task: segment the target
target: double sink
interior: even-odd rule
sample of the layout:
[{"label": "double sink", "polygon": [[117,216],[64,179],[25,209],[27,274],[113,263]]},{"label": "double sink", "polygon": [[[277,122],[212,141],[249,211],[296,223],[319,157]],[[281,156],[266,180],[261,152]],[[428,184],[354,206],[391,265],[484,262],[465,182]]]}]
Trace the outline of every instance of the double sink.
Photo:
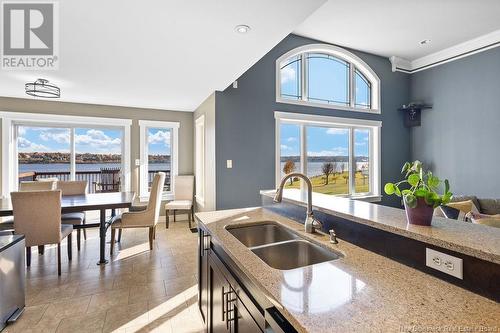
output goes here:
[{"label": "double sink", "polygon": [[332,251],[330,251],[303,238],[299,235],[280,225],[272,221],[264,221],[258,224],[245,226],[229,226],[225,229],[230,233],[268,265],[273,268],[281,270],[288,270],[303,267],[334,260],[339,259],[341,255]]}]

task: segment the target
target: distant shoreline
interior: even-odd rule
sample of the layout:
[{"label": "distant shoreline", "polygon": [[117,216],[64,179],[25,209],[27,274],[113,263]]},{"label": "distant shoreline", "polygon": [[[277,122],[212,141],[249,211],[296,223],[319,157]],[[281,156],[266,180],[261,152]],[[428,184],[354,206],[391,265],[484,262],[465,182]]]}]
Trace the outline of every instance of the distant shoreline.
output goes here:
[{"label": "distant shoreline", "polygon": [[[67,161],[68,162],[62,161],[34,161],[30,162],[26,161],[19,161],[19,165],[31,165],[35,164],[40,165],[61,164],[68,164],[71,162]],[[121,164],[121,160],[118,160],[114,161],[100,161],[97,163],[94,161],[76,161],[76,164]],[[149,161],[149,164],[161,164],[168,163],[167,161]]]}]

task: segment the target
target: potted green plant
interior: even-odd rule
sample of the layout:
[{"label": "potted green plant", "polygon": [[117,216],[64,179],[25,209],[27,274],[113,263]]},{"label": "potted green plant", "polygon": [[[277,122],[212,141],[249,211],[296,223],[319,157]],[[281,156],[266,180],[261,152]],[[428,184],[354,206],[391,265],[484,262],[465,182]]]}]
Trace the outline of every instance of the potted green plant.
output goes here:
[{"label": "potted green plant", "polygon": [[[389,195],[396,195],[403,198],[407,219],[408,223],[412,224],[430,226],[432,219],[434,209],[441,205],[449,203],[452,196],[450,190],[449,181],[446,179],[442,181],[430,171],[424,170],[422,163],[417,160],[411,163],[407,162],[403,165],[401,173],[405,175],[405,179],[396,183],[387,183],[384,188],[385,193]],[[441,195],[437,192],[442,184],[444,184],[444,193]]]}]

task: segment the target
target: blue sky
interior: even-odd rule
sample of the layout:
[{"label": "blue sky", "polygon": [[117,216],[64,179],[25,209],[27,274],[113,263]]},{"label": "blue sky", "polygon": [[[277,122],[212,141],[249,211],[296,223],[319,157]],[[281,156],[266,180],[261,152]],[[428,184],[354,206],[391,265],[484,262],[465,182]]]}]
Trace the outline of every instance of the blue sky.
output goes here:
[{"label": "blue sky", "polygon": [[[344,105],[349,104],[348,89],[349,64],[341,60],[321,54],[309,54],[307,62],[308,64],[308,98],[316,102],[330,103]],[[282,64],[281,75],[281,92],[289,98],[294,98],[290,96],[300,96],[301,91],[300,84],[301,62],[295,57],[289,59]],[[369,105],[369,86],[360,73],[356,70],[355,81],[355,102],[357,106],[363,107]]]},{"label": "blue sky", "polygon": [[[23,152],[70,152],[70,130],[63,128],[54,128],[30,127],[20,126],[18,136],[18,151]],[[75,143],[76,153],[86,153],[117,154],[121,153],[122,134],[121,130],[109,129],[76,128],[75,133]],[[170,154],[170,130],[166,129],[148,129],[148,146],[150,154]]]},{"label": "blue sky", "polygon": [[171,129],[161,129],[149,128],[148,131],[148,151],[150,155],[170,155],[171,145]]},{"label": "blue sky", "polygon": [[[348,129],[337,128],[315,127],[309,126],[307,129],[307,148],[308,156],[348,156],[349,138]],[[281,156],[298,156],[300,151],[300,134],[298,125],[288,124],[281,124],[280,134]],[[369,146],[369,134],[368,130],[355,130],[355,145],[354,150],[356,156],[368,156]]]}]

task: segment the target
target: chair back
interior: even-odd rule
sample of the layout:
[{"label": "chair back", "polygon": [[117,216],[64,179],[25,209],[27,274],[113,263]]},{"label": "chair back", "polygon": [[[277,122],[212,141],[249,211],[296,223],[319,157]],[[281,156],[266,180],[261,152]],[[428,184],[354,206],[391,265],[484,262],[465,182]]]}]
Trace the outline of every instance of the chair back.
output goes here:
[{"label": "chair back", "polygon": [[57,181],[56,181],[50,180],[52,181],[24,181],[19,184],[19,191],[25,192],[26,191],[46,191],[55,190]]},{"label": "chair back", "polygon": [[120,168],[101,168],[100,173],[100,178],[101,180],[99,184],[100,189],[96,189],[96,192],[118,192],[120,189],[121,180],[120,182],[121,177]]},{"label": "chair back", "polygon": [[61,190],[62,192],[62,196],[77,195],[79,195],[86,194],[88,189],[88,182],[84,180],[85,181],[58,181],[57,184],[57,189]]},{"label": "chair back", "polygon": [[174,200],[193,200],[194,192],[194,175],[185,175],[181,176],[177,175],[179,176],[175,176],[174,187]]},{"label": "chair back", "polygon": [[11,192],[11,197],[14,220],[14,229],[16,234],[24,234],[25,238],[26,246],[31,246],[60,243],[61,237],[61,190],[54,190],[52,191]]},{"label": "chair back", "polygon": [[151,188],[150,193],[149,200],[146,211],[154,211],[154,223],[155,225],[158,221],[161,203],[163,190],[166,174],[163,172],[159,172],[155,174]]}]

